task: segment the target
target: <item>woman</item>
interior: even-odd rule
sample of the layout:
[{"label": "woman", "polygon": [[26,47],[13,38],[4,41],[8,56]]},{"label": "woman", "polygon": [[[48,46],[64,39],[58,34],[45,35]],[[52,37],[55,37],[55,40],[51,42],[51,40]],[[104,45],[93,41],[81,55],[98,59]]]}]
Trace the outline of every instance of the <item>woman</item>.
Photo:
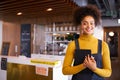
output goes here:
[{"label": "woman", "polygon": [[104,80],[104,77],[110,77],[111,73],[112,73],[111,66],[110,55],[108,45],[107,46],[106,42],[100,40],[94,37],[93,35],[95,27],[100,24],[101,16],[99,11],[96,6],[91,5],[87,6],[81,7],[76,10],[74,14],[74,22],[76,26],[80,27],[80,37],[76,40],[73,41],[69,43],[66,53],[63,65],[63,70],[62,68],[63,74],[68,75],[73,75],[72,78],[72,80]]}]

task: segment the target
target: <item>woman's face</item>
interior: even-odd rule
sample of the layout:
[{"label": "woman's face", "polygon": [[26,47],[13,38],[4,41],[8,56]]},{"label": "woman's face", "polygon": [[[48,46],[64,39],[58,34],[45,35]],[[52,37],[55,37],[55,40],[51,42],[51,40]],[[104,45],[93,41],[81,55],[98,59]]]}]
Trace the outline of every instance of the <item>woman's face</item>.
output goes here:
[{"label": "woman's face", "polygon": [[95,26],[95,21],[93,17],[91,16],[88,16],[84,17],[84,18],[81,22],[80,29],[80,33],[83,34],[89,35],[93,34]]}]

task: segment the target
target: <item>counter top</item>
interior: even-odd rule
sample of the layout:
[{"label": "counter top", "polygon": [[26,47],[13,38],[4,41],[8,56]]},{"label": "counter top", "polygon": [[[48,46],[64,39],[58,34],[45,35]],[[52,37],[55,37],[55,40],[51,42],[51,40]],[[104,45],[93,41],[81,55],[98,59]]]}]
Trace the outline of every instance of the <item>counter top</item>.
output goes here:
[{"label": "counter top", "polygon": [[61,56],[57,56],[47,55],[43,55],[33,54],[31,58],[28,58],[24,56],[17,56],[19,57],[13,56],[0,56],[0,60],[1,62],[1,58],[7,58],[7,62],[14,63],[24,64],[29,65],[39,65],[37,64],[46,65],[49,67],[57,67],[62,65],[63,59],[65,57]]}]

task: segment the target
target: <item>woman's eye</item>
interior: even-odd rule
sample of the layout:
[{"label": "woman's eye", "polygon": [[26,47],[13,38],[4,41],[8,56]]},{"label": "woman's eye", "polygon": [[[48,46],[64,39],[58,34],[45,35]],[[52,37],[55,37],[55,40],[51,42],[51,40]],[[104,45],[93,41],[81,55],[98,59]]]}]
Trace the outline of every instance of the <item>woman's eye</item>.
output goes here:
[{"label": "woman's eye", "polygon": [[84,25],[87,25],[87,23],[85,22],[81,23]]},{"label": "woman's eye", "polygon": [[92,25],[93,25],[93,23],[89,23]]},{"label": "woman's eye", "polygon": [[89,23],[92,25],[94,25],[94,23]]}]

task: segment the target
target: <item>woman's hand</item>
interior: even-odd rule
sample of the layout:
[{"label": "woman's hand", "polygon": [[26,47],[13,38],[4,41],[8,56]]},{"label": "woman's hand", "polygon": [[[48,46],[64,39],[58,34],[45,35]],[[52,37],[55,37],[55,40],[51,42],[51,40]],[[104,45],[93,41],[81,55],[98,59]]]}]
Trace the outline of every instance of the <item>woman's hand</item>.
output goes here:
[{"label": "woman's hand", "polygon": [[87,67],[93,71],[97,68],[96,66],[96,62],[93,56],[90,57],[88,54],[86,57],[85,55],[85,61],[84,59],[83,65]]}]

